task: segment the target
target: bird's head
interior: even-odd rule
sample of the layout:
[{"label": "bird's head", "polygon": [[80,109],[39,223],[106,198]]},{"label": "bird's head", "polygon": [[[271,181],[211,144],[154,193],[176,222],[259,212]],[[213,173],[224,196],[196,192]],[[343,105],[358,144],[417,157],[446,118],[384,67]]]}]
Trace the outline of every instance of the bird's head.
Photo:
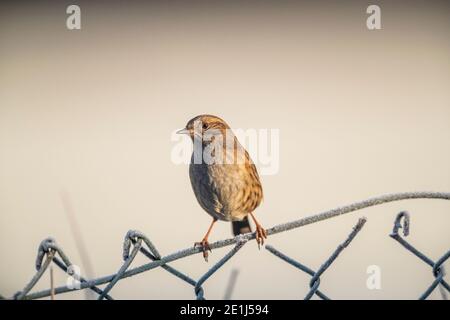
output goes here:
[{"label": "bird's head", "polygon": [[193,140],[195,136],[202,139],[206,132],[207,133],[213,136],[217,134],[221,134],[224,138],[230,128],[225,121],[218,117],[213,115],[199,115],[189,120],[185,127],[177,132],[179,134],[185,134],[189,135]]}]

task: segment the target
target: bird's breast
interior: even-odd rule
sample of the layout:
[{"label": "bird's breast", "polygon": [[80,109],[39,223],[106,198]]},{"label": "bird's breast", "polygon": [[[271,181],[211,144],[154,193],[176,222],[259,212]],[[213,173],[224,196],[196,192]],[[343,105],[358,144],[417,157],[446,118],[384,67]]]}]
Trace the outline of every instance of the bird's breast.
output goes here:
[{"label": "bird's breast", "polygon": [[262,199],[262,189],[256,172],[254,173],[249,168],[246,164],[215,164],[211,165],[203,164],[190,164],[190,177],[192,186],[197,200],[204,210],[217,219],[230,221],[235,220],[240,220],[257,207]]}]

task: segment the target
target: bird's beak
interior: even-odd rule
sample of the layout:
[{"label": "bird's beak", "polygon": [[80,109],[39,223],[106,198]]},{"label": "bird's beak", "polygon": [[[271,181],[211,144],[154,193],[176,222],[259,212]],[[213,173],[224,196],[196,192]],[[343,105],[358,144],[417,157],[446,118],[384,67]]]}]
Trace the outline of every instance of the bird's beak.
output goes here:
[{"label": "bird's beak", "polygon": [[179,134],[189,134],[189,130],[185,128],[182,129],[177,131],[176,133]]}]

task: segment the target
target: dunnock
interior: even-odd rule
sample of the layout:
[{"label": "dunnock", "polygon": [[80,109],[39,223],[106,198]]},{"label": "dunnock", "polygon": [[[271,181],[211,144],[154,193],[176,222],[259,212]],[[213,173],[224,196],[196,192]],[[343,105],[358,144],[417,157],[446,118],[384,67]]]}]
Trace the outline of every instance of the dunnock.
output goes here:
[{"label": "dunnock", "polygon": [[201,246],[206,262],[208,257],[208,250],[211,251],[207,241],[213,226],[217,220],[231,221],[234,235],[251,232],[248,215],[253,219],[256,227],[256,239],[259,247],[264,244],[264,240],[267,236],[266,232],[257,221],[252,213],[259,205],[263,197],[262,188],[256,168],[247,152],[241,145],[226,122],[218,117],[211,115],[199,115],[189,121],[184,129],[177,132],[181,134],[189,134],[194,144],[194,148],[189,169],[190,180],[195,195],[200,205],[213,219],[203,239],[194,246]]}]

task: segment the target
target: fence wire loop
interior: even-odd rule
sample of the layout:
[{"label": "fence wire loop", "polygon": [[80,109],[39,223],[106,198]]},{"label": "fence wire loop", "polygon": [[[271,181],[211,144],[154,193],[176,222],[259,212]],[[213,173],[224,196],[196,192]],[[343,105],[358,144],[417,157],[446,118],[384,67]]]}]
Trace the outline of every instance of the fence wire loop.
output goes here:
[{"label": "fence wire loop", "polygon": [[39,244],[38,251],[35,264],[36,270],[38,270],[41,268],[44,257],[50,252],[51,248],[50,246],[55,244],[55,242],[54,238],[50,237],[45,239]]},{"label": "fence wire loop", "polygon": [[161,257],[160,253],[158,251],[151,241],[142,232],[135,230],[132,230],[128,231],[125,237],[123,248],[123,258],[124,260],[128,259],[128,256],[131,244],[131,243],[135,244],[140,238],[146,244],[154,260],[156,259],[160,259]]},{"label": "fence wire loop", "polygon": [[[401,211],[397,216],[395,220],[392,234],[394,235],[398,235],[399,229],[403,229],[403,234],[406,238],[409,234],[410,222],[410,216],[408,212],[406,211]],[[403,224],[402,226],[402,222],[403,220]]]},{"label": "fence wire loop", "polygon": [[[444,300],[447,298],[446,293],[450,291],[450,286],[444,279],[445,273],[443,264],[449,259],[450,255],[450,250],[448,251],[440,258],[435,262],[429,258],[411,244],[404,239],[399,235],[398,231],[402,218],[405,220],[403,225],[405,238],[409,233],[409,229],[410,219],[409,214],[405,211],[401,211],[397,216],[394,222],[394,227],[393,232],[389,235],[398,242],[405,248],[412,253],[421,260],[427,264],[432,267],[432,273],[435,279],[432,284],[428,287],[422,295],[420,295],[419,300],[423,300],[427,298],[434,290],[438,285],[441,285],[441,295]],[[407,231],[405,234],[405,229]]]},{"label": "fence wire loop", "polygon": [[[36,284],[40,280],[42,276],[48,268],[55,257],[57,252],[67,267],[71,265],[70,261],[61,249],[56,243],[56,242],[52,237],[48,237],[41,242],[38,248],[38,251],[35,263],[35,265],[37,272],[23,290],[18,292],[14,294],[13,299],[22,300],[26,295]],[[44,263],[44,257],[46,258]]]},{"label": "fence wire loop", "polygon": [[[222,257],[197,280],[169,265],[171,262],[201,253],[201,249],[190,247],[165,256],[161,255],[151,240],[142,232],[135,230],[129,230],[124,237],[122,254],[123,262],[116,273],[89,280],[79,277],[80,285],[76,289],[64,285],[53,289],[55,295],[76,290],[89,289],[98,294],[98,299],[114,299],[108,294],[120,280],[157,268],[161,268],[194,288],[195,299],[201,300],[205,299],[205,291],[203,285],[239,251],[248,241],[255,240],[255,233],[249,233],[232,238],[218,241],[210,244],[211,249],[216,249],[233,245],[233,248]],[[365,208],[390,202],[408,199],[439,199],[450,200],[450,193],[434,192],[404,192],[406,193],[388,194],[361,201],[286,223],[277,225],[267,230],[268,236],[284,232]],[[65,272],[73,272],[72,264],[64,252],[54,239],[50,237],[43,240],[39,245],[35,264],[36,272],[32,278],[21,291],[17,292],[9,299],[35,299],[47,297],[52,294],[52,290],[48,289],[36,292],[30,293],[52,262]],[[422,253],[403,238],[409,235],[410,227],[410,216],[408,212],[402,211],[396,216],[390,237],[397,241],[405,248],[431,267],[434,279],[431,285],[420,295],[418,299],[426,299],[433,292],[436,287],[440,288],[443,299],[450,290],[450,286],[445,279],[444,263],[450,258],[450,249],[435,262]],[[310,276],[309,287],[305,299],[310,299],[315,295],[321,299],[327,300],[331,299],[319,289],[321,282],[321,276],[351,243],[366,223],[366,218],[360,218],[348,236],[320,266],[316,271],[297,261],[269,245],[264,246],[267,251]],[[130,268],[131,264],[140,252],[151,261],[135,268]],[[225,297],[230,297],[232,293],[232,286],[228,286]],[[103,290],[97,286],[107,284]],[[402,229],[403,237],[398,232]],[[0,294],[0,299],[5,298]]]}]

